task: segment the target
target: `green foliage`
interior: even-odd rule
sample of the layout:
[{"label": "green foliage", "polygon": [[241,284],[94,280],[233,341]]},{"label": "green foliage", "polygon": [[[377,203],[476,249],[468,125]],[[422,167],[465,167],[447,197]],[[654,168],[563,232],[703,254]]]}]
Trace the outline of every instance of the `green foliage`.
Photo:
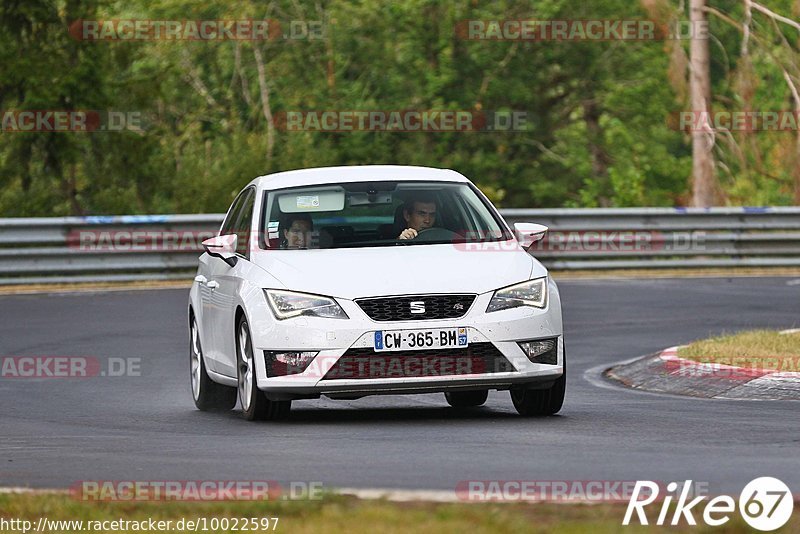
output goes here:
[{"label": "green foliage", "polygon": [[[473,41],[458,38],[456,24],[467,19],[646,19],[656,5],[659,16],[678,17],[677,2],[612,0],[588,3],[560,0],[480,3],[469,0],[354,1],[192,2],[185,0],[28,0],[0,5],[0,109],[115,110],[141,113],[141,130],[85,133],[0,133],[0,216],[24,216],[117,213],[223,212],[237,192],[255,176],[287,169],[331,165],[393,163],[455,168],[474,180],[497,203],[509,207],[682,205],[686,202],[691,160],[688,136],[670,127],[669,116],[687,107],[679,88],[670,83],[671,54],[688,47],[656,41],[527,42]],[[741,33],[721,19],[712,17],[715,107],[790,110],[792,104],[781,67],[796,61],[797,36],[754,15],[750,64],[740,61]],[[295,132],[269,127],[261,94],[268,93],[270,114],[302,110],[454,110],[527,112],[524,131],[387,133],[383,132]],[[248,19],[276,18],[287,32],[291,21],[323,21],[325,38],[305,40],[237,41],[79,41],[69,36],[69,25],[77,19]],[[797,164],[792,133],[758,134],[717,139],[718,175],[730,204],[788,204],[794,196],[793,170]],[[721,0],[710,2],[722,13],[741,21],[741,1]],[[773,9],[792,16],[791,0],[776,0]],[[264,62],[264,88],[260,83],[255,46]]]}]

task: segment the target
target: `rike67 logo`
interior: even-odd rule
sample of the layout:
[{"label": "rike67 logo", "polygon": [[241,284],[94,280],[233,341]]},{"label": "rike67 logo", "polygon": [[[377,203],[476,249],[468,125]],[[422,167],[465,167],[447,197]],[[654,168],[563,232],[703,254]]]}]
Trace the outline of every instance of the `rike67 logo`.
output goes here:
[{"label": "rike67 logo", "polygon": [[668,524],[673,526],[678,525],[684,520],[689,525],[697,525],[696,514],[709,526],[721,526],[728,522],[738,507],[738,512],[749,526],[760,531],[773,531],[785,525],[792,516],[794,501],[792,494],[787,485],[777,478],[769,477],[761,477],[753,480],[746,485],[739,496],[737,503],[732,496],[723,495],[714,497],[705,502],[708,496],[691,496],[692,480],[687,480],[681,487],[674,481],[666,486],[666,495],[660,495],[660,485],[651,481],[637,481],[623,520],[622,525],[630,525],[632,520],[642,525],[649,525],[645,508],[660,500],[661,506],[655,524],[661,526]]}]

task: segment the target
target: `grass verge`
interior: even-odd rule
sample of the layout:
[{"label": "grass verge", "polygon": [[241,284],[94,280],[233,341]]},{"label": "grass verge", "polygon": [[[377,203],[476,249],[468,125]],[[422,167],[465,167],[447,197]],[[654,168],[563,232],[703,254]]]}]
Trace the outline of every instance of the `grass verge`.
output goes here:
[{"label": "grass verge", "polygon": [[[578,533],[652,532],[655,527],[638,525],[622,527],[626,504],[613,504],[435,503],[396,503],[380,500],[360,500],[354,497],[331,495],[319,501],[205,502],[201,503],[173,502],[81,502],[66,494],[1,494],[0,499],[0,520],[19,519],[31,521],[35,528],[41,516],[49,521],[60,520],[83,521],[83,532],[99,530],[87,528],[89,521],[146,521],[150,519],[172,521],[170,532],[182,532],[175,527],[180,519],[197,521],[204,517],[208,527],[212,526],[212,518],[279,518],[275,532],[320,533],[346,532],[354,534],[379,532],[392,533],[424,532],[453,533],[541,532]],[[737,533],[751,531],[735,512],[723,529],[683,524],[669,529],[673,532],[714,532]],[[73,526],[41,531],[65,533],[82,532]],[[127,529],[109,524],[105,532],[133,532],[129,524]],[[794,516],[783,530],[797,524],[800,514],[796,505]],[[227,530],[198,528],[200,532],[234,532],[230,523]],[[268,529],[250,529],[250,532],[273,532],[271,520]],[[658,512],[655,507],[648,515],[652,523]],[[21,532],[14,530],[0,528],[0,532]]]},{"label": "grass verge", "polygon": [[787,372],[800,372],[800,333],[781,334],[773,330],[756,330],[723,335],[695,342],[678,350],[679,357],[703,363],[715,363],[753,369]]},{"label": "grass verge", "polygon": [[97,282],[63,283],[43,284],[12,285],[0,286],[0,295],[10,295],[56,293],[68,293],[139,290],[162,289],[184,289],[189,290],[192,284],[191,277],[186,280],[141,281]]}]

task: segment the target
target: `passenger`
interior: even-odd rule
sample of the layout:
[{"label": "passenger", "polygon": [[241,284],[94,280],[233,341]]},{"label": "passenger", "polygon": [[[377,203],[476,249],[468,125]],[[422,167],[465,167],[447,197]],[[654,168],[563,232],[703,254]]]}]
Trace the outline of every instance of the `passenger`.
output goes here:
[{"label": "passenger", "polygon": [[281,248],[288,249],[295,249],[310,248],[312,241],[313,221],[308,214],[297,213],[299,214],[288,214],[281,223],[282,228]]}]

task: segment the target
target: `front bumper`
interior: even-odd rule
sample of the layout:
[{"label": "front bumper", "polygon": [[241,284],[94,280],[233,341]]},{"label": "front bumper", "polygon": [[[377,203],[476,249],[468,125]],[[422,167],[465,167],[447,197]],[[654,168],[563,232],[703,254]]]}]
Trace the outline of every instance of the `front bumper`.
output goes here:
[{"label": "front bumper", "polygon": [[[477,389],[508,389],[520,383],[530,387],[547,387],[563,374],[564,349],[560,302],[555,284],[551,284],[548,308],[521,307],[485,314],[492,293],[479,295],[465,315],[457,319],[413,321],[376,322],[370,319],[353,301],[336,299],[351,319],[347,320],[301,317],[276,322],[270,315],[251,322],[254,346],[258,361],[256,367],[258,387],[273,399],[325,396],[350,398],[378,394],[425,393]],[[371,351],[375,330],[409,330],[467,327],[470,346],[489,346],[509,364],[478,369],[463,368],[455,375],[452,370],[412,376],[395,375],[389,378],[359,376],[351,378],[331,370],[342,360],[356,353],[364,355]],[[319,353],[304,372],[285,376],[267,377],[264,351],[314,351]],[[558,337],[557,365],[532,363],[518,345],[518,341]],[[465,349],[442,349],[436,352],[445,359],[452,354],[454,358]],[[404,354],[393,357],[402,368],[413,355]],[[392,358],[394,353],[384,353],[380,356]]]}]

